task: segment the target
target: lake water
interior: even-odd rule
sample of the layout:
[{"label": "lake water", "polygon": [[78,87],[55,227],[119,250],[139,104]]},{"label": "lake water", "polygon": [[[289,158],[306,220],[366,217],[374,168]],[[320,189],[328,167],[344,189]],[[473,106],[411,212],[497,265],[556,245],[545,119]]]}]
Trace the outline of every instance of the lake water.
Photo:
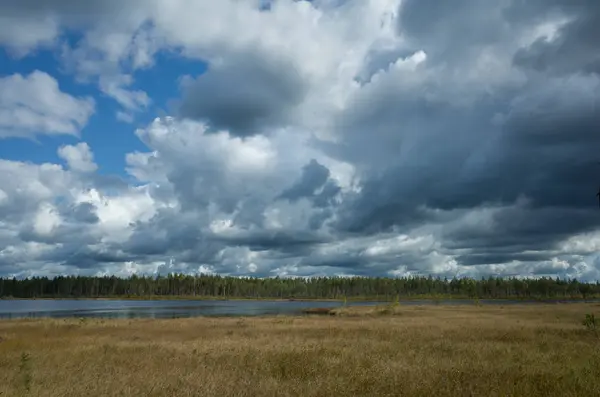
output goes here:
[{"label": "lake water", "polygon": [[[0,319],[47,317],[59,318],[74,317],[131,318],[172,318],[206,316],[248,316],[271,315],[290,315],[301,314],[303,309],[318,307],[339,307],[343,303],[328,301],[238,301],[234,300],[224,301],[175,300],[165,301],[107,300],[0,300]],[[475,301],[467,300],[444,300],[436,302],[429,300],[414,300],[410,301],[401,301],[401,305],[430,305],[434,304],[453,305],[472,305]],[[479,304],[490,305],[531,304],[540,302],[532,302],[497,300],[480,300]],[[376,305],[382,302],[348,302],[348,305]]]},{"label": "lake water", "polygon": [[[204,316],[248,316],[271,315],[286,315],[301,314],[303,309],[314,307],[340,307],[342,302],[320,301],[293,301],[213,300],[152,300],[8,300],[0,300],[0,319],[46,317],[60,318],[71,317],[134,318],[174,318]],[[349,305],[373,305],[377,302],[349,302]]]}]

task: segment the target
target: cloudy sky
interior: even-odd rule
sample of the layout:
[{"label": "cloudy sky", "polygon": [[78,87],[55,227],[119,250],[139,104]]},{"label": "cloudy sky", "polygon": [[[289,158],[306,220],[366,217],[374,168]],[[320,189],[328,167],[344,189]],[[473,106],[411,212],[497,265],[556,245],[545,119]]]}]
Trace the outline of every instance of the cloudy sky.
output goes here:
[{"label": "cloudy sky", "polygon": [[358,275],[401,276],[418,274],[448,276],[555,276],[600,280],[600,212],[596,195],[600,179],[600,4],[597,0],[127,0],[0,0],[0,276],[128,274],[178,271],[260,276]]}]

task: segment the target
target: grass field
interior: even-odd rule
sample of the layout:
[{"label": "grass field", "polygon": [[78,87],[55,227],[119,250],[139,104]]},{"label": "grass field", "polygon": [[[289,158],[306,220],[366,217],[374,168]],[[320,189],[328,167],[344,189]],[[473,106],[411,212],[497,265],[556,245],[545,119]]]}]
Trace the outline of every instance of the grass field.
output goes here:
[{"label": "grass field", "polygon": [[586,313],[600,314],[600,304],[571,303],[495,307],[397,306],[341,309],[333,316],[241,318],[202,318],[167,320],[20,320],[0,321],[0,396],[383,396],[600,396],[600,337],[582,325]]}]

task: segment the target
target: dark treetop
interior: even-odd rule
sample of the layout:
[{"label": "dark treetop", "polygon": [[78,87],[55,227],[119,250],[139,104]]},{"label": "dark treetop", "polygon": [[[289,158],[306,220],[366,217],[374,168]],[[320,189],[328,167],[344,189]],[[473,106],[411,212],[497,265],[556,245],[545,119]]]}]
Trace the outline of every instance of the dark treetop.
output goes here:
[{"label": "dark treetop", "polygon": [[170,274],[166,276],[132,276],[128,278],[104,277],[61,276],[54,278],[37,277],[25,279],[0,279],[0,298],[53,298],[141,297],[160,297],[187,296],[233,298],[271,298],[324,299],[360,298],[387,299],[435,296],[459,298],[564,299],[590,298],[600,296],[600,283],[583,283],[576,280],[544,278],[530,279],[504,278],[490,278],[478,280],[465,278],[444,279],[428,277],[390,278],[349,277],[281,278],[245,278],[214,275],[196,275]]}]

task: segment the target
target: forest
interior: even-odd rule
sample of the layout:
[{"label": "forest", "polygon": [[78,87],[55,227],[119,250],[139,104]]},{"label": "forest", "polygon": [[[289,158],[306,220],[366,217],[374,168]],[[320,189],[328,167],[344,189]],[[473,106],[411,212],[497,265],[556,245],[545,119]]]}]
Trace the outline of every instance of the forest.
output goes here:
[{"label": "forest", "polygon": [[0,278],[0,299],[21,298],[138,298],[142,299],[157,298],[169,299],[179,297],[213,298],[226,299],[232,298],[265,299],[360,299],[385,300],[421,298],[515,299],[586,299],[600,297],[600,282],[586,283],[573,279],[546,278],[528,279],[490,277],[481,279],[418,277],[394,278],[351,277],[271,278],[238,277],[202,274],[198,275],[170,274],[163,276],[132,276],[125,278],[110,276],[97,277],[75,276],[61,276],[53,278],[37,277],[23,279],[11,278]]}]

